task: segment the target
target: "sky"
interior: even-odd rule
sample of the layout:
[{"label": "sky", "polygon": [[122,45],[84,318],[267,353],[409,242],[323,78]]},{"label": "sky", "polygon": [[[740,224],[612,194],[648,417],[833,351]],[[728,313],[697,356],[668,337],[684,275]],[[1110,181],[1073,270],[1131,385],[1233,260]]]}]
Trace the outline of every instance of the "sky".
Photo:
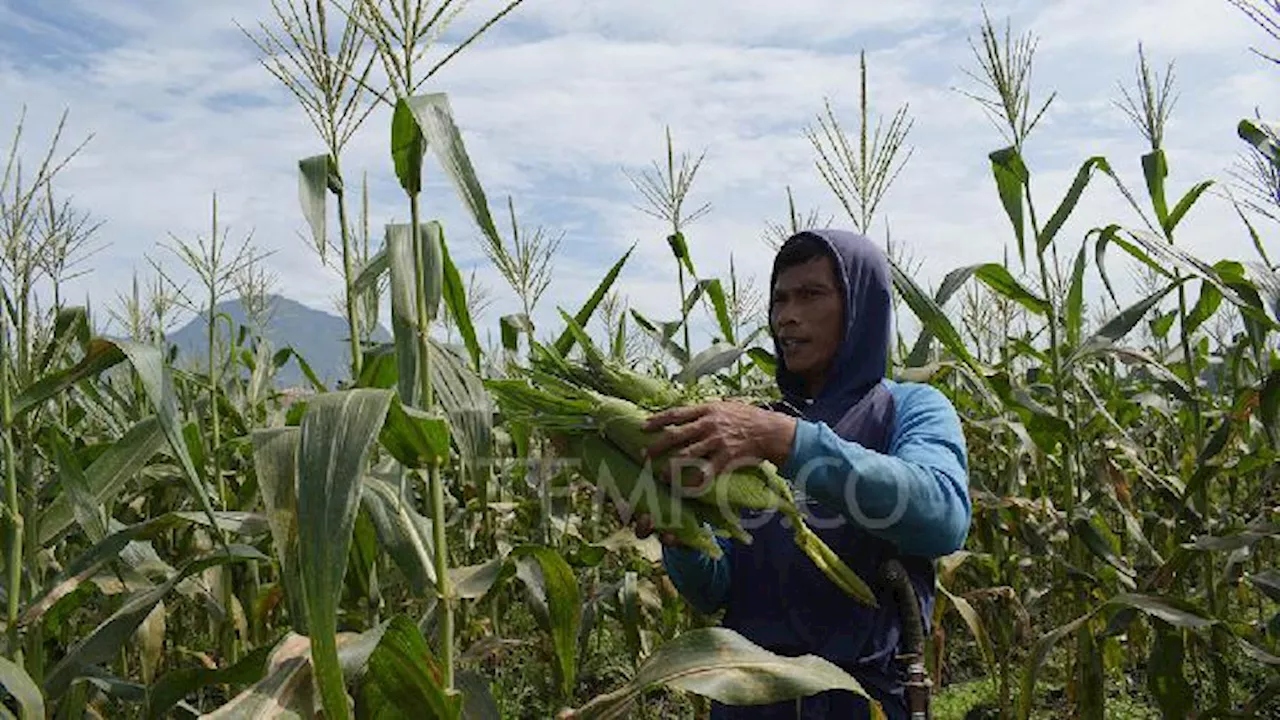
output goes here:
[{"label": "sky", "polygon": [[[981,93],[973,47],[983,21],[983,4],[950,0],[700,0],[527,0],[433,76],[423,92],[446,92],[500,229],[505,231],[509,196],[526,231],[538,226],[561,239],[550,286],[534,316],[540,327],[556,327],[556,307],[576,310],[616,258],[636,247],[617,285],[633,308],[660,320],[676,318],[679,293],[665,225],[637,208],[644,200],[627,177],[665,161],[667,128],[678,151],[704,157],[686,204],[711,208],[684,231],[701,276],[727,278],[730,263],[759,289],[767,284],[771,253],[764,240],[767,224],[786,222],[788,185],[802,215],[814,208],[840,228],[852,226],[815,167],[816,151],[805,135],[830,103],[846,133],[858,129],[859,53],[866,51],[871,116],[887,118],[905,105],[910,116],[909,155],[868,235],[881,244],[888,233],[905,247],[919,284],[931,288],[953,267],[1015,257],[1012,230],[999,204],[986,155],[1006,140],[966,91]],[[325,150],[295,98],[259,64],[260,52],[238,28],[275,20],[266,0],[179,3],[165,0],[0,0],[0,129],[4,150],[25,106],[27,130],[18,152],[34,164],[63,112],[69,113],[63,148],[91,139],[58,178],[57,192],[101,225],[92,243],[98,248],[66,290],[102,309],[127,290],[135,270],[148,279],[151,259],[177,278],[190,278],[167,244],[209,236],[211,198],[217,193],[220,228],[235,246],[250,236],[282,294],[316,308],[334,311],[342,281],[311,249],[298,199],[297,160]],[[1033,103],[1057,95],[1024,148],[1041,217],[1050,214],[1085,159],[1101,154],[1141,200],[1145,139],[1115,103],[1133,82],[1140,41],[1157,71],[1174,62],[1177,98],[1166,132],[1172,199],[1206,178],[1228,188],[1245,146],[1235,133],[1239,119],[1280,110],[1280,68],[1253,51],[1280,52],[1280,46],[1226,0],[989,0],[984,7],[995,22],[1039,41],[1031,82]],[[482,335],[498,336],[498,317],[518,309],[515,297],[481,252],[480,232],[432,160],[428,160],[423,213],[442,222],[456,263],[486,286],[493,302],[478,321]],[[389,157],[389,111],[379,105],[362,125],[341,159],[356,201],[362,174],[370,180],[372,226],[408,220]],[[1255,259],[1252,243],[1226,196],[1210,193],[1179,228],[1178,243],[1204,259]],[[1092,183],[1058,242],[1069,261],[1093,227],[1140,223],[1113,184],[1100,176]],[[503,5],[495,0],[474,0],[427,52],[422,68],[435,63]],[[1097,271],[1090,269],[1089,300],[1101,301]],[[1274,255],[1275,227],[1258,225]]]}]

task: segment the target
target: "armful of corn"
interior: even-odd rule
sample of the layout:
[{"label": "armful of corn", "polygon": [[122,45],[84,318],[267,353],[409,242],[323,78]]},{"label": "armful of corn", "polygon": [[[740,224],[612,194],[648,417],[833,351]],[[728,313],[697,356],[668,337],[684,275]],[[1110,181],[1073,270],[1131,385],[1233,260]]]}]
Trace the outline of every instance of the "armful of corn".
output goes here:
[{"label": "armful of corn", "polygon": [[[635,511],[651,515],[655,529],[673,534],[683,543],[718,559],[722,553],[714,537],[717,533],[748,544],[752,540],[741,524],[742,511],[779,511],[789,519],[797,546],[839,587],[859,602],[874,607],[879,606],[869,586],[806,524],[787,483],[769,462],[732,470],[710,480],[695,493],[672,490],[653,469],[668,458],[647,458],[646,447],[658,434],[644,431],[647,409],[660,405],[635,397],[638,388],[649,388],[662,381],[626,382],[629,370],[612,366],[608,372],[574,364],[546,349],[528,377],[539,381],[539,386],[520,380],[495,381],[489,384],[504,411],[521,417],[539,427],[576,438],[570,450],[582,460],[582,475],[595,486],[606,490],[615,505],[625,504]],[[619,397],[612,391],[621,384],[629,386],[628,398]],[[672,391],[662,385],[661,400],[672,400]]]}]

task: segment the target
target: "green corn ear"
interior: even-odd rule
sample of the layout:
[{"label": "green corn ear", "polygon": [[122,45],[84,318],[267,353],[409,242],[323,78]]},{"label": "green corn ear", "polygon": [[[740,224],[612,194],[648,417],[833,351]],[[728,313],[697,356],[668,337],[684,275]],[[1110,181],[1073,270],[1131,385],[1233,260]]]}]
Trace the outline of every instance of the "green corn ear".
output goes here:
[{"label": "green corn ear", "polygon": [[633,371],[615,363],[604,361],[594,368],[606,381],[611,394],[628,400],[639,406],[652,409],[669,407],[679,404],[682,397],[665,382]]},{"label": "green corn ear", "polygon": [[612,492],[614,503],[634,501],[633,511],[651,516],[655,530],[671,532],[685,545],[702,551],[712,558],[722,557],[722,550],[709,529],[701,523],[697,513],[679,498],[671,494],[664,484],[654,478],[650,466],[642,466],[606,439],[589,433],[581,438],[581,458],[583,462],[583,473],[599,488],[604,487],[604,474],[608,473],[608,490]]},{"label": "green corn ear", "polygon": [[790,517],[795,533],[795,543],[830,580],[852,597],[866,605],[879,608],[878,602],[868,585],[827,545],[809,528],[804,523],[798,514]]},{"label": "green corn ear", "polygon": [[[756,467],[736,468],[732,472],[722,473],[701,487],[683,492],[683,496],[702,504],[724,509],[775,510],[795,507],[791,501],[774,490],[766,480],[765,475]],[[689,467],[682,470],[682,480],[691,485],[700,479],[697,468]]]},{"label": "green corn ear", "polygon": [[[734,509],[771,510],[790,504],[788,498],[775,490],[776,484],[758,467],[736,469],[730,473],[721,474],[696,492],[682,494],[693,500],[721,508]],[[638,462],[646,462],[645,449],[658,433],[645,431],[643,427],[647,419],[645,411],[629,401],[614,397],[597,396],[594,416],[600,431]],[[697,476],[697,467],[682,468],[681,480],[694,480]],[[653,460],[656,466],[661,467],[670,458],[665,454]]]},{"label": "green corn ear", "polygon": [[639,463],[646,462],[645,449],[656,437],[657,433],[645,431],[644,426],[648,416],[646,412],[634,403],[624,399],[605,395],[596,394],[594,398],[595,404],[592,414],[600,433],[614,442],[634,460]]},{"label": "green corn ear", "polygon": [[[750,543],[750,536],[743,527],[737,513],[741,509],[781,511],[791,520],[796,544],[832,582],[858,601],[877,608],[878,602],[867,584],[817,535],[804,523],[789,485],[772,464],[767,462],[721,474],[696,493],[673,493],[653,475],[652,468],[666,460],[662,457],[647,461],[645,449],[657,434],[643,430],[648,415],[641,407],[625,399],[592,393],[594,404],[592,415],[599,432],[586,434],[582,441],[582,459],[592,467],[608,467],[621,492],[632,495],[639,482],[653,483],[652,494],[640,494],[645,503],[635,509],[652,515],[656,528],[672,532],[687,545],[701,549],[713,558],[723,554],[707,528],[711,527],[744,543]],[[697,468],[686,468],[681,479],[697,474]],[[647,502],[655,497],[657,509]],[[664,507],[671,514],[663,516]]]},{"label": "green corn ear", "polygon": [[703,522],[710,526],[717,535],[734,539],[743,544],[750,545],[753,541],[753,537],[744,529],[739,515],[721,512],[712,506],[704,503],[692,502],[687,504],[699,518]]}]

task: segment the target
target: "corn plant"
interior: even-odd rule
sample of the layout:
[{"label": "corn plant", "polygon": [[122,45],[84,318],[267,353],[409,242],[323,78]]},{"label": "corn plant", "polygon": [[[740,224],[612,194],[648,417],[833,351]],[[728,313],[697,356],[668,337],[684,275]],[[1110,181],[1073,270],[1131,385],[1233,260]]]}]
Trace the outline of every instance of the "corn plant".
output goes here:
[{"label": "corn plant", "polygon": [[[460,48],[427,65],[424,54],[459,13],[454,3],[280,1],[272,6],[278,27],[260,34],[266,69],[300,81],[318,130],[363,127],[357,116],[329,115],[333,87],[391,110],[392,172],[409,199],[410,222],[371,225],[367,181],[358,221],[340,218],[344,282],[338,304],[350,331],[353,374],[339,391],[324,387],[295,352],[268,343],[270,269],[248,241],[232,247],[215,213],[212,235],[168,247],[196,271],[189,282],[153,259],[153,273],[119,290],[108,335],[60,287],[82,267],[97,225],[59,197],[60,152],[41,149],[31,174],[15,141],[0,190],[0,470],[4,477],[5,639],[0,674],[5,712],[20,717],[238,717],[285,713],[303,717],[698,717],[708,700],[746,704],[783,701],[833,688],[864,692],[846,672],[816,657],[787,658],[764,650],[686,606],[662,571],[657,540],[638,540],[624,520],[637,509],[714,554],[708,535],[744,533],[712,503],[664,492],[641,460],[639,422],[651,409],[729,395],[752,403],[773,398],[771,354],[752,344],[764,327],[758,292],[731,255],[725,279],[700,275],[688,254],[678,255],[679,318],[660,323],[636,313],[618,287],[632,252],[623,253],[575,309],[542,329],[505,317],[499,347],[481,346],[475,324],[488,298],[477,290],[478,268],[457,268],[422,180],[432,166],[442,171],[480,232],[479,246],[527,317],[555,291],[550,262],[561,239],[513,222],[503,237],[445,93],[421,90]],[[909,248],[887,233],[898,300],[922,327],[912,343],[900,337],[890,370],[895,378],[936,384],[957,406],[968,439],[973,522],[966,550],[940,560],[928,662],[940,700],[971,678],[987,683],[991,710],[1002,717],[1105,717],[1128,698],[1149,716],[1265,717],[1280,695],[1280,576],[1274,571],[1280,449],[1280,274],[1270,252],[1280,136],[1260,115],[1240,121],[1239,197],[1199,177],[1178,190],[1165,132],[1175,86],[1138,51],[1136,80],[1116,103],[1149,146],[1137,159],[1146,193],[1131,193],[1106,157],[1089,157],[1048,214],[1024,158],[1052,105],[1030,102],[1035,41],[983,20],[972,77],[1006,144],[983,159],[1012,234],[1002,256],[951,270],[928,292],[917,284]],[[872,227],[900,164],[885,148],[906,148],[904,111],[875,142],[863,80],[861,141],[847,140],[826,104],[830,162],[817,168],[857,227]],[[1206,263],[1187,251],[1186,218],[1216,192],[1234,204],[1239,224],[1257,256]],[[760,468],[709,483],[738,502],[786,506],[785,487]],[[182,364],[166,337],[180,307],[217,335],[203,361]],[[1083,193],[1118,192],[1138,219],[1078,218]],[[648,187],[664,208],[694,174],[671,153]],[[330,189],[327,162],[339,154],[327,139],[323,182],[302,183],[302,220],[310,226]],[[830,220],[799,211],[788,187],[787,217],[769,229],[774,240]],[[301,364],[313,386],[300,396],[273,388],[274,372],[289,359]],[[372,344],[379,295],[390,293],[392,341]],[[810,542],[810,556],[856,595],[860,584]],[[1122,303],[1111,257],[1121,257],[1137,299]],[[241,325],[213,309],[234,295],[251,309]],[[712,320],[705,347],[691,321],[700,302]],[[1083,291],[1094,272],[1107,290],[1094,298]],[[1073,239],[1065,228],[1075,217],[1088,229]],[[340,15],[345,25],[332,45],[329,24]],[[338,249],[324,230],[320,251]]]},{"label": "corn plant", "polygon": [[342,152],[376,105],[368,100],[366,87],[377,58],[367,51],[367,39],[354,22],[345,23],[335,49],[329,23],[328,0],[271,1],[279,27],[274,29],[261,22],[257,36],[241,28],[263,53],[262,65],[294,95],[323,142],[327,153],[299,161],[300,194],[316,251],[325,263],[331,242],[327,235],[327,192],[335,195],[340,238],[341,268],[344,284],[343,304],[349,330],[352,377],[360,375],[362,329],[359,294],[354,287],[359,256],[348,213],[341,159]]},{"label": "corn plant", "polygon": [[677,280],[682,301],[681,314],[681,325],[683,336],[683,354],[686,359],[692,355],[689,331],[689,306],[683,299],[687,297],[685,273],[696,276],[683,230],[712,210],[710,205],[705,203],[688,211],[685,207],[692,185],[705,157],[705,151],[694,160],[688,153],[680,153],[678,164],[669,127],[666,132],[666,156],[665,169],[656,161],[643,173],[626,173],[629,179],[647,203],[640,209],[647,214],[669,225],[670,231],[667,241],[677,264]]}]

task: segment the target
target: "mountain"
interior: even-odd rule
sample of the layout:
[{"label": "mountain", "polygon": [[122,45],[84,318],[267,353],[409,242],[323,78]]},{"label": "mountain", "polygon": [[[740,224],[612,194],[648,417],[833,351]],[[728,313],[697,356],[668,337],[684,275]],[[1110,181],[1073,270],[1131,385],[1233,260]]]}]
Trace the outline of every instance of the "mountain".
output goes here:
[{"label": "mountain", "polygon": [[[349,377],[349,360],[348,327],[345,318],[309,307],[283,296],[273,295],[274,310],[264,334],[270,341],[274,350],[291,347],[304,358],[321,381],[332,389],[335,382]],[[206,364],[207,345],[205,320],[201,315],[168,336],[168,340],[180,349],[176,364],[183,367],[190,362],[201,368]],[[309,385],[297,361],[291,358],[277,372],[275,385],[281,388]],[[246,324],[246,313],[241,301],[235,300],[217,305],[217,311],[231,317],[238,326]],[[392,336],[380,325],[373,334],[375,342],[391,342]],[[226,327],[224,321],[218,325],[218,333],[225,339]]]}]

